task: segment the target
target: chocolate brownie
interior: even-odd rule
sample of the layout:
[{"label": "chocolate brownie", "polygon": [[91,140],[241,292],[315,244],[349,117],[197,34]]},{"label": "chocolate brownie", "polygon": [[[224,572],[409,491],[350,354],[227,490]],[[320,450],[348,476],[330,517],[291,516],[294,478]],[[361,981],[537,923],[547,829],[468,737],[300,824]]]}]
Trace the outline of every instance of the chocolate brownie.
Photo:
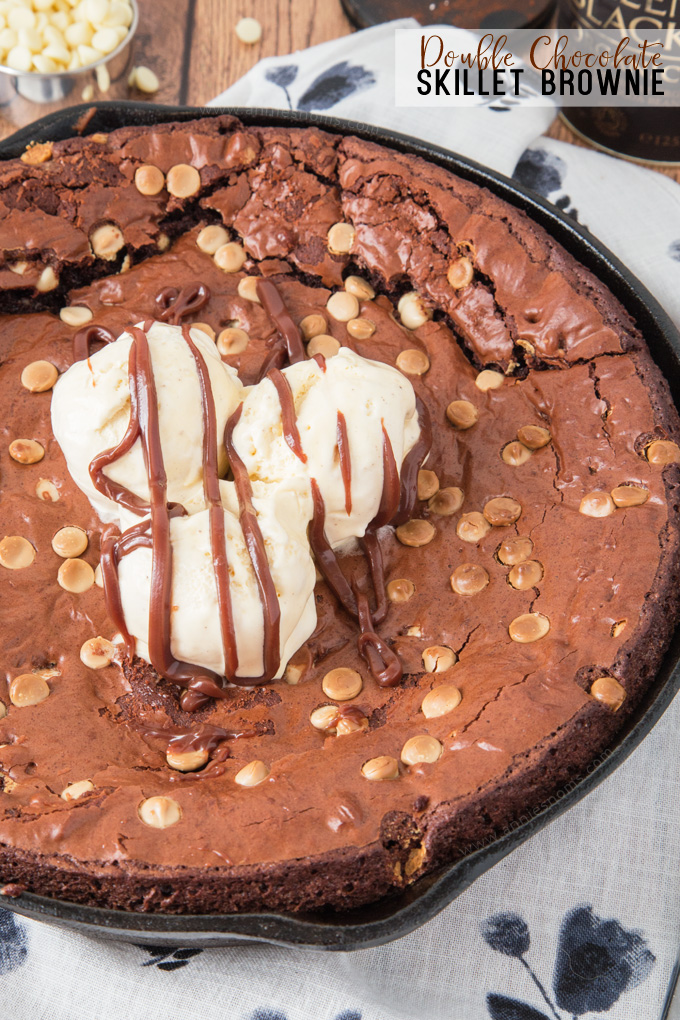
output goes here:
[{"label": "chocolate brownie", "polygon": [[[60,899],[136,911],[187,912],[344,909],[375,901],[488,841],[587,769],[625,723],[654,676],[678,616],[678,414],[635,324],[608,290],[529,218],[493,194],[419,158],[314,128],[245,127],[228,115],[128,129],[39,146],[0,166],[1,395],[3,406],[1,586],[3,611],[0,743],[0,875],[5,882]],[[417,476],[417,501],[405,521],[394,515],[372,535],[385,571],[382,589],[359,596],[369,571],[359,546],[334,559],[343,578],[357,581],[354,606],[343,607],[342,584],[317,549],[316,627],[279,678],[249,684],[221,681],[217,698],[115,644],[115,607],[99,585],[100,548],[117,538],[72,479],[51,425],[51,386],[74,363],[128,329],[164,317],[185,326],[199,323],[245,386],[253,386],[277,357],[280,369],[303,334],[308,353],[326,366],[339,347],[401,370],[431,423],[431,448]],[[383,659],[399,663],[388,684],[362,638],[369,631],[379,636]]]}]

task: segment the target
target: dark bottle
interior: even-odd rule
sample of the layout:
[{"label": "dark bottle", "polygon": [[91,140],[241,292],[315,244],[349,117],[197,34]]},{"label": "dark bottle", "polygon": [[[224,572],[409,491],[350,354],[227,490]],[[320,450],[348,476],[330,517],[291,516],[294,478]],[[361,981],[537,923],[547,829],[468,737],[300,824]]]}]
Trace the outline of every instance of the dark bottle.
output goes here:
[{"label": "dark bottle", "polygon": [[[620,107],[564,107],[561,112],[562,119],[576,132],[601,149],[638,161],[672,165],[680,165],[680,107],[667,105]],[[680,0],[562,0],[559,10],[559,27],[566,28],[604,29],[612,32],[614,46],[625,30],[662,38],[664,42],[663,58],[667,76],[673,79],[677,96],[677,84],[680,80]]]},{"label": "dark bottle", "polygon": [[555,0],[342,0],[344,11],[355,26],[362,28],[399,18],[414,17],[421,25],[450,24],[458,28],[475,29],[482,28],[487,30],[538,27],[547,25],[555,7]]}]

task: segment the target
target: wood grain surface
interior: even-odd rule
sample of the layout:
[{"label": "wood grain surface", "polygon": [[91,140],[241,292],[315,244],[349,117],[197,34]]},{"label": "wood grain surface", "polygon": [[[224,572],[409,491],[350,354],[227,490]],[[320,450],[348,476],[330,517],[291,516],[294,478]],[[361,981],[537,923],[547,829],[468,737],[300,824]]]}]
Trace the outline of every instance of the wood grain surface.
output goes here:
[{"label": "wood grain surface", "polygon": [[[293,52],[349,33],[353,30],[342,9],[340,0],[138,0],[140,16],[139,27],[131,48],[130,63],[147,65],[157,73],[161,88],[152,100],[159,103],[203,105],[243,75],[261,58]],[[94,74],[86,75],[63,102],[52,104],[34,104],[13,93],[10,80],[0,76],[0,138],[57,108],[83,102],[82,91],[87,84],[94,86],[94,99],[150,99],[128,87],[126,71],[103,94],[98,90]],[[234,30],[237,21],[244,16],[256,17],[263,26],[262,38],[256,45],[247,45],[239,41]],[[566,125],[556,119],[547,135],[577,144],[584,144]],[[680,168],[651,167],[680,181]]]}]

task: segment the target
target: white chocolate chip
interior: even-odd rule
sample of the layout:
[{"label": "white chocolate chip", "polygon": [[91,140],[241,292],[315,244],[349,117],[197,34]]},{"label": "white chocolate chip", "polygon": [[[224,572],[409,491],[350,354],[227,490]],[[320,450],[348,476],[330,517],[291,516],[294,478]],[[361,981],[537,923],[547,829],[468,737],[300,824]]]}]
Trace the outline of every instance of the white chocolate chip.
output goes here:
[{"label": "white chocolate chip", "polygon": [[62,792],[60,796],[63,801],[70,802],[78,799],[87,793],[94,789],[94,784],[89,780],[82,780],[68,785]]},{"label": "white chocolate chip", "polygon": [[124,236],[119,227],[112,223],[106,223],[95,229],[90,236],[90,245],[95,257],[110,261],[115,260],[117,254],[125,244]]},{"label": "white chocolate chip", "polygon": [[359,314],[359,301],[354,295],[342,291],[338,291],[330,296],[326,306],[329,313],[336,321],[347,322],[356,318]]},{"label": "white chocolate chip", "polygon": [[475,386],[483,392],[502,387],[504,382],[504,375],[494,370],[489,370],[485,369],[478,374],[475,380]]},{"label": "white chocolate chip", "polygon": [[58,285],[59,281],[54,271],[51,266],[47,266],[42,272],[36,284],[36,289],[41,293],[45,293],[55,289]]},{"label": "white chocolate chip", "polygon": [[379,756],[364,763],[361,768],[361,773],[367,780],[374,781],[389,781],[398,779],[399,775],[399,768],[397,760],[391,756]]},{"label": "white chocolate chip", "polygon": [[601,518],[609,516],[617,508],[609,492],[601,491],[594,491],[584,496],[580,503],[579,510],[581,514],[595,518]]},{"label": "white chocolate chip", "polygon": [[165,829],[179,822],[182,816],[180,805],[173,799],[165,796],[155,796],[144,800],[139,806],[138,815],[142,822],[148,826],[159,829]]},{"label": "white chocolate chip", "polygon": [[55,484],[50,479],[39,479],[36,485],[36,494],[39,499],[46,502],[55,502],[59,500],[59,492]]},{"label": "white chocolate chip", "polygon": [[246,331],[237,327],[227,327],[221,331],[217,337],[216,342],[217,348],[220,354],[224,357],[240,354],[245,350],[249,342],[249,336]]},{"label": "white chocolate chip", "polygon": [[325,675],[322,682],[322,688],[327,697],[337,701],[353,700],[361,692],[363,684],[361,675],[355,670],[344,667],[339,667],[332,670]]},{"label": "white chocolate chip", "polygon": [[458,658],[455,652],[448,646],[439,646],[435,645],[424,649],[422,656],[423,666],[428,673],[438,673],[445,672],[458,662]]},{"label": "white chocolate chip", "polygon": [[[103,93],[107,92],[110,88],[111,82],[110,74],[105,64],[99,64],[95,69],[95,74],[99,91]],[[93,44],[98,35],[101,40],[102,32],[94,34]],[[117,37],[114,43],[114,49],[117,42]],[[110,37],[106,36],[107,41],[110,41]]]},{"label": "white chocolate chip", "polygon": [[61,309],[59,313],[60,319],[65,323],[73,327],[79,327],[84,325],[93,318],[93,314],[91,310],[84,306],[68,306]]},{"label": "white chocolate chip", "polygon": [[413,737],[406,741],[401,752],[401,759],[404,764],[411,765],[415,765],[423,763],[435,763],[442,755],[443,747],[439,740],[430,735],[422,734]]},{"label": "white chocolate chip", "polygon": [[349,275],[344,282],[345,290],[356,297],[361,301],[368,301],[375,298],[375,291],[368,281],[361,277],[353,275]]},{"label": "white chocolate chip", "polygon": [[319,334],[311,339],[307,345],[307,353],[309,357],[320,355],[327,359],[331,358],[338,354],[341,346],[339,341],[330,334]]},{"label": "white chocolate chip", "polygon": [[28,568],[34,561],[36,553],[32,544],[26,539],[21,536],[5,536],[0,542],[0,565],[8,569],[16,570]]},{"label": "white chocolate chip", "polygon": [[204,767],[207,763],[209,759],[209,755],[208,751],[202,748],[196,750],[184,751],[177,751],[170,748],[166,754],[166,760],[169,766],[176,771],[185,772],[191,772],[196,771]]},{"label": "white chocolate chip", "polygon": [[14,439],[9,446],[9,453],[11,458],[18,463],[27,465],[37,463],[43,459],[45,453],[44,449],[40,443],[34,440],[28,439]]},{"label": "white chocolate chip", "polygon": [[176,164],[169,169],[166,176],[166,186],[169,193],[175,197],[182,198],[186,198],[191,197],[199,192],[201,185],[201,180],[199,172],[196,168],[188,164]]},{"label": "white chocolate chip", "polygon": [[52,542],[52,547],[55,553],[63,558],[78,557],[87,549],[88,543],[88,537],[86,532],[82,528],[75,526],[66,526],[57,531],[53,537]]},{"label": "white chocolate chip", "polygon": [[510,623],[508,628],[509,634],[512,640],[519,643],[531,643],[546,636],[550,629],[550,621],[545,615],[535,612],[530,612],[522,615],[516,618]]},{"label": "white chocolate chip", "polygon": [[21,384],[32,393],[40,393],[51,389],[57,381],[58,375],[58,371],[52,363],[41,360],[30,363],[23,368],[21,375]]},{"label": "white chocolate chip", "polygon": [[318,730],[325,731],[334,729],[339,718],[339,709],[334,705],[324,705],[313,710],[310,715],[310,722],[313,727]]},{"label": "white chocolate chip", "polygon": [[89,590],[94,583],[94,571],[90,564],[80,558],[67,558],[62,562],[57,575],[57,581],[62,588],[70,593],[79,594]]},{"label": "white chocolate chip", "polygon": [[328,248],[330,253],[336,255],[343,255],[348,254],[351,250],[355,240],[355,230],[351,223],[339,222],[331,226],[328,232],[327,239]]},{"label": "white chocolate chip", "polygon": [[165,185],[165,176],[159,168],[151,164],[145,164],[138,167],[135,172],[134,181],[136,188],[142,195],[151,197],[159,194]]},{"label": "white chocolate chip", "polygon": [[226,273],[234,273],[240,271],[244,264],[247,258],[246,252],[241,245],[236,242],[227,242],[219,247],[214,254],[214,261],[217,266]]},{"label": "white chocolate chip", "polygon": [[135,88],[147,94],[153,94],[159,91],[160,85],[157,75],[149,68],[145,66],[140,66],[133,68],[128,79],[128,84],[131,88]]},{"label": "white chocolate chip", "polygon": [[261,760],[255,760],[242,767],[233,779],[239,785],[246,787],[252,787],[258,785],[268,777],[270,770]]},{"label": "white chocolate chip", "polygon": [[12,680],[9,687],[10,702],[17,707],[32,707],[47,699],[50,693],[50,689],[44,677],[34,673],[20,674]]},{"label": "white chocolate chip", "polygon": [[257,293],[257,284],[259,277],[253,276],[244,276],[238,283],[237,291],[240,297],[258,304],[261,303]]},{"label": "white chocolate chip", "polygon": [[84,665],[91,669],[98,669],[105,668],[113,662],[116,652],[116,646],[110,641],[100,636],[86,640],[81,647],[80,652],[80,658]]},{"label": "white chocolate chip", "polygon": [[424,698],[421,705],[421,710],[426,718],[436,718],[447,714],[454,710],[461,702],[461,693],[459,689],[453,685],[446,684],[432,689]]},{"label": "white chocolate chip", "polygon": [[262,34],[262,26],[258,20],[252,17],[243,17],[237,23],[235,27],[235,33],[238,39],[243,43],[247,45],[253,45],[260,41]]},{"label": "white chocolate chip", "polygon": [[210,224],[201,230],[196,239],[197,248],[207,254],[214,255],[222,246],[226,245],[229,240],[229,235],[227,231],[223,226],[216,224]]},{"label": "white chocolate chip", "polygon": [[402,323],[407,329],[414,330],[422,326],[432,318],[432,310],[425,306],[420,296],[417,292],[413,291],[405,294],[401,297],[398,303],[398,311]]}]

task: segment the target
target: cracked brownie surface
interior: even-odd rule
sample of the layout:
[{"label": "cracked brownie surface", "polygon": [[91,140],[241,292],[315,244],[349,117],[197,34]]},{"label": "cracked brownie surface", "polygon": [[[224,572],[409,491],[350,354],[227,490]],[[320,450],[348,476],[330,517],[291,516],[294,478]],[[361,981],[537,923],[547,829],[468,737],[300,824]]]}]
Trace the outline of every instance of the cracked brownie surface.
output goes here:
[{"label": "cracked brownie surface", "polygon": [[[0,834],[1,878],[50,896],[125,909],[191,912],[355,906],[377,899],[477,847],[582,773],[622,726],[654,675],[677,618],[679,426],[667,387],[629,316],[604,287],[528,218],[493,195],[431,164],[368,142],[307,129],[246,128],[230,117],[218,117],[71,139],[0,167],[0,220],[3,437],[0,593],[3,605]],[[334,342],[403,370],[429,413],[434,431],[413,522],[379,531],[390,609],[379,631],[403,663],[403,680],[391,689],[375,684],[357,648],[357,628],[322,579],[316,586],[317,629],[280,680],[184,711],[178,688],[137,657],[93,670],[80,656],[85,641],[114,635],[101,588],[91,579],[64,586],[57,578],[67,560],[53,548],[54,533],[71,526],[86,531],[87,549],[75,557],[96,569],[103,525],[70,477],[50,425],[49,369],[26,368],[44,360],[62,374],[73,362],[73,337],[86,323],[118,335],[130,325],[157,317],[159,291],[202,283],[210,299],[184,322],[204,324],[245,385],[257,382],[276,328],[244,279],[271,279],[308,342],[332,357]],[[169,767],[165,746],[147,731],[208,725],[247,735],[228,741],[228,756],[188,773]],[[360,672],[364,685],[351,701],[336,703],[323,690],[324,677],[339,667]],[[181,818],[161,829],[144,823],[139,804],[163,796],[180,805]],[[222,226],[245,253],[207,251],[205,227]],[[347,321],[333,316],[328,300],[355,288],[359,312]],[[242,787],[233,779],[251,761],[267,764],[265,781]],[[341,724],[343,704],[356,709],[362,725]],[[341,559],[347,577],[361,568],[361,556]]]}]

